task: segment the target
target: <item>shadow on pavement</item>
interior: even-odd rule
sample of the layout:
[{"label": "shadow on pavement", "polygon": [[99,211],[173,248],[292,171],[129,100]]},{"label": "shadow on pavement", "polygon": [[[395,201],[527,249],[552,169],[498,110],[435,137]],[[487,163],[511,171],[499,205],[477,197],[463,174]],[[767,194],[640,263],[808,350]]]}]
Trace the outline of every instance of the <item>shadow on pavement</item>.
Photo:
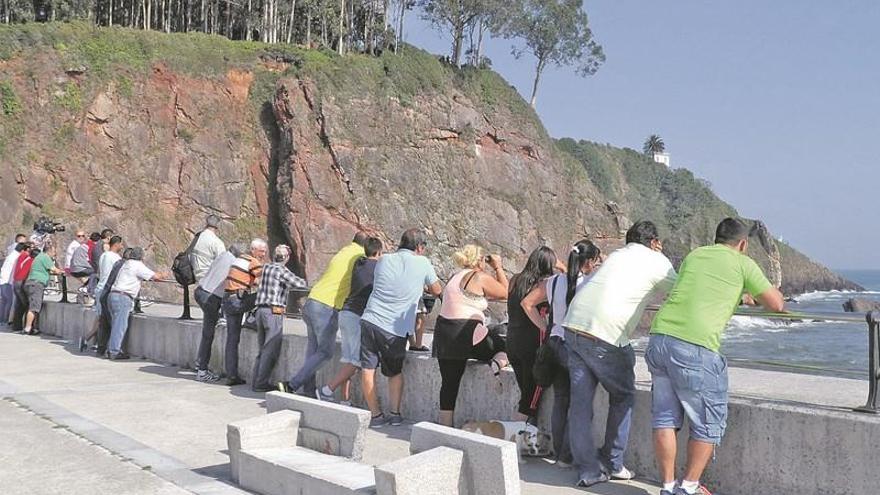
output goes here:
[{"label": "shadow on pavement", "polygon": [[[574,488],[577,476],[576,470],[572,468],[558,468],[543,459],[533,458],[528,458],[526,463],[520,464],[520,476],[522,481],[539,485],[569,488]],[[596,485],[589,488],[579,488],[583,493],[599,495],[650,495],[648,491],[643,488],[632,486],[624,482],[613,481]]]}]

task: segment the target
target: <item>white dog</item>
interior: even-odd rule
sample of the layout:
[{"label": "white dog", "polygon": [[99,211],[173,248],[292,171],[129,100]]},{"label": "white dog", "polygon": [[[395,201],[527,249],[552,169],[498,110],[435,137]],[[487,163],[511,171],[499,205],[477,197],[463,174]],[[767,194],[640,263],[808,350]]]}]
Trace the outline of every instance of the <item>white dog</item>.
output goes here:
[{"label": "white dog", "polygon": [[518,455],[530,457],[543,457],[552,454],[552,437],[548,434],[538,430],[536,426],[528,424],[524,421],[476,421],[469,422],[462,426],[462,430],[471,432],[516,443]]}]

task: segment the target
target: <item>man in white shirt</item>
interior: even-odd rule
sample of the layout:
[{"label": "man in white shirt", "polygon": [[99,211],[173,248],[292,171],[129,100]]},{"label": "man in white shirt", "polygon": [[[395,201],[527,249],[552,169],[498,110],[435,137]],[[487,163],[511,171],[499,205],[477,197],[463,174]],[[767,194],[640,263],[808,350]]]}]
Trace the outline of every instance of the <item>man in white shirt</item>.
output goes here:
[{"label": "man in white shirt", "polygon": [[201,281],[207,273],[211,265],[218,256],[227,250],[223,241],[219,237],[217,233],[221,220],[217,215],[211,214],[206,219],[206,227],[201,233],[191,252],[190,257],[195,277],[197,283]]},{"label": "man in white shirt", "polygon": [[63,267],[61,267],[65,269],[66,273],[70,273],[71,260],[75,251],[82,245],[86,242],[86,236],[85,232],[77,230],[75,237],[69,244],[65,252],[65,257]]},{"label": "man in white shirt", "polygon": [[12,277],[16,262],[18,261],[20,253],[25,249],[25,243],[18,243],[12,251],[6,256],[0,269],[0,326],[5,326],[9,321],[14,300],[13,283]]},{"label": "man in white shirt", "polygon": [[122,238],[116,234],[110,238],[108,250],[101,254],[97,264],[99,270],[95,275],[97,282],[94,294],[95,302],[93,309],[96,315],[93,325],[88,334],[81,337],[79,341],[79,348],[81,353],[87,350],[88,342],[97,335],[99,356],[106,352],[107,341],[110,335],[98,335],[99,330],[101,325],[101,316],[105,309],[101,302],[101,296],[104,288],[114,264],[121,259],[121,255],[124,245]]},{"label": "man in white shirt", "polygon": [[202,335],[197,354],[196,367],[198,381],[205,382],[216,382],[220,377],[208,369],[216,326],[220,318],[223,298],[225,291],[225,282],[234,261],[241,254],[241,249],[235,246],[230,246],[229,249],[220,254],[214,261],[205,275],[195,289],[194,297],[203,314]]},{"label": "man in white shirt", "polygon": [[167,277],[167,273],[158,274],[146,266],[142,261],[144,253],[142,248],[134,247],[128,253],[128,257],[124,260],[115,280],[111,286],[109,278],[106,283],[109,287],[110,292],[108,296],[107,307],[111,317],[111,335],[108,350],[111,360],[129,359],[128,355],[122,352],[122,344],[128,328],[129,316],[134,307],[134,302],[140,291],[142,281],[160,280]]},{"label": "man in white shirt", "polygon": [[[569,432],[573,461],[578,471],[578,486],[586,487],[612,479],[631,479],[635,475],[622,464],[630,430],[635,391],[635,356],[629,337],[638,324],[645,308],[654,294],[667,293],[674,285],[676,273],[671,263],[662,253],[662,245],[655,225],[649,221],[640,221],[633,225],[626,234],[626,246],[612,253],[592,278],[575,296],[570,305],[563,325],[566,329],[566,343],[569,349],[569,369],[571,388],[569,415]],[[609,393],[609,406],[604,445],[597,452],[592,434],[593,400],[599,383]]]}]

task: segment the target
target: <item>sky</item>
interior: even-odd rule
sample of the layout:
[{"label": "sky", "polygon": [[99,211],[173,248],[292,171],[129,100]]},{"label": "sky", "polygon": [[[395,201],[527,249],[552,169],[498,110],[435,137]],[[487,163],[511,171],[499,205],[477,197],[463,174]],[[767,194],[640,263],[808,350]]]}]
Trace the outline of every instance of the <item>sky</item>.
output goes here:
[{"label": "sky", "polygon": [[[880,142],[880,0],[807,1],[803,0],[584,0],[594,37],[603,45],[607,60],[595,75],[582,79],[566,68],[548,69],[539,88],[537,110],[553,137],[570,137],[638,149],[650,133],[662,136],[675,167],[684,167],[710,182],[714,191],[746,217],[763,219],[773,233],[831,268],[880,269],[880,228],[873,228],[877,210],[872,199],[880,194],[880,151],[871,148]],[[528,99],[533,76],[534,58],[512,58],[510,40],[489,40],[485,51],[498,71]],[[450,40],[412,14],[404,31],[407,41],[435,53],[449,52]]]}]

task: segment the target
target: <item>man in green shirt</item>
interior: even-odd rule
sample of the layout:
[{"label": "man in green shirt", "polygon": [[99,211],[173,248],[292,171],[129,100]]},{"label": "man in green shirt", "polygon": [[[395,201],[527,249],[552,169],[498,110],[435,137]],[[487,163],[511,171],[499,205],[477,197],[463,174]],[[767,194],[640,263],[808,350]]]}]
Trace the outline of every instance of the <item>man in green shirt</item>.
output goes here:
[{"label": "man in green shirt", "polygon": [[42,306],[44,290],[48,284],[50,275],[59,274],[63,274],[62,270],[58,269],[55,265],[54,257],[55,253],[55,247],[51,244],[47,244],[45,250],[36,256],[32,264],[28,278],[24,285],[24,290],[27,295],[28,305],[28,310],[24,332],[25,334],[36,335],[41,332],[32,329],[34,320],[41,310]]},{"label": "man in green shirt", "polygon": [[[722,437],[726,426],[728,393],[727,362],[719,352],[722,332],[741,301],[754,299],[771,312],[783,311],[783,296],[767,279],[758,265],[746,255],[750,227],[738,219],[726,218],[717,226],[715,245],[697,248],[686,257],[680,268],[677,281],[669,297],[654,319],[645,358],[652,376],[652,410],[655,452],[663,486],[660,495],[689,495],[710,493],[698,482]],[[685,414],[689,420],[688,462],[681,483],[675,482],[676,431],[681,428]]]}]

